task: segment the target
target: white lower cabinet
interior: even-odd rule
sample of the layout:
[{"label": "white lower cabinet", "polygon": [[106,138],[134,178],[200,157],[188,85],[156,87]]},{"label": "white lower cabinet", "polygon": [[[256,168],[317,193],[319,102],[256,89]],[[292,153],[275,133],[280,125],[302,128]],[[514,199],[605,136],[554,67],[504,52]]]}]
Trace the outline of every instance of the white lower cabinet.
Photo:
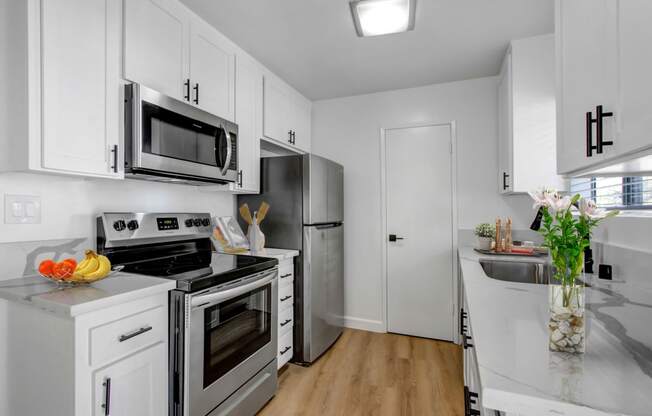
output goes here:
[{"label": "white lower cabinet", "polygon": [[167,350],[164,344],[159,343],[154,346],[123,359],[95,372],[93,380],[93,387],[94,397],[101,398],[94,403],[94,416],[116,415],[160,416],[167,413],[167,403],[162,400],[160,394],[168,389],[167,380]]},{"label": "white lower cabinet", "polygon": [[[166,290],[157,294],[74,316],[64,316],[14,302],[7,303],[7,314],[15,318],[7,330],[8,347],[12,357],[5,370],[7,378],[12,380],[14,392],[5,407],[10,415],[97,416],[159,416],[168,414],[168,295]],[[90,297],[97,288],[80,288],[78,293],[81,297],[87,290]]]},{"label": "white lower cabinet", "polygon": [[278,352],[277,363],[279,369],[289,362],[293,355],[294,313],[293,303],[294,289],[294,258],[290,257],[279,261],[279,276],[278,295],[279,299],[278,316]]}]

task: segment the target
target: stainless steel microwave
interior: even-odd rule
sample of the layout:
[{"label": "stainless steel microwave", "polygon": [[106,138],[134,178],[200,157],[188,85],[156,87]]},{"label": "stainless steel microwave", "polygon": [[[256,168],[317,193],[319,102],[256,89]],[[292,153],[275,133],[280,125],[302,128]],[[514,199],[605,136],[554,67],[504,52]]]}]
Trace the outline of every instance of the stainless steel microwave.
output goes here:
[{"label": "stainless steel microwave", "polygon": [[232,182],[236,181],[238,172],[237,151],[238,128],[236,124],[220,118],[186,103],[179,101],[139,84],[130,84],[125,86],[125,174],[133,178],[169,182],[179,182],[197,185]]}]

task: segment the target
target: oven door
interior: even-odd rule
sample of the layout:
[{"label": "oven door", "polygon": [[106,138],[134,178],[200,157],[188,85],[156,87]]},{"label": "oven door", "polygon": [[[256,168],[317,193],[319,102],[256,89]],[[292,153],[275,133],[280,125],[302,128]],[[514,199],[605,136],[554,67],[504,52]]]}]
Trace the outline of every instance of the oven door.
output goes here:
[{"label": "oven door", "polygon": [[136,171],[157,172],[170,176],[202,178],[208,181],[235,181],[237,174],[237,126],[211,114],[137,84],[129,85],[132,92],[126,96],[133,96],[134,125],[132,132],[135,138],[133,142],[134,150],[133,167]]},{"label": "oven door", "polygon": [[204,416],[212,410],[271,362],[275,359],[277,350],[277,305],[275,301],[277,297],[277,268],[246,278],[223,290],[192,296],[188,303],[189,309],[189,326],[186,339],[185,361],[186,367],[185,416]]}]

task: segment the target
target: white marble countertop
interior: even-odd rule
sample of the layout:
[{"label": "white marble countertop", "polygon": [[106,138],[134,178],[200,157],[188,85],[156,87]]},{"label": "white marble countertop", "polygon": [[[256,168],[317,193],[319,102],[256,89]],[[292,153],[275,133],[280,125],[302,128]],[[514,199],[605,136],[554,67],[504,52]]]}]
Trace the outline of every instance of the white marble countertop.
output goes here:
[{"label": "white marble countertop", "polygon": [[481,255],[468,246],[459,250],[461,269],[473,335],[473,343],[478,364],[484,407],[521,415],[624,415],[639,416],[652,415],[652,291],[647,287],[604,281],[588,275],[587,280],[592,287],[586,289],[587,315],[586,353],[581,355],[549,352],[548,347],[548,287],[544,285],[514,283],[492,279],[486,276],[478,261],[483,257],[498,260],[542,262],[546,259],[525,259],[521,257],[491,256]]},{"label": "white marble countertop", "polygon": [[91,284],[72,287],[62,287],[39,276],[34,276],[0,281],[0,298],[33,306],[47,311],[65,316],[72,317],[104,308],[171,290],[177,287],[175,281],[140,275],[124,273],[116,273],[116,274]]}]

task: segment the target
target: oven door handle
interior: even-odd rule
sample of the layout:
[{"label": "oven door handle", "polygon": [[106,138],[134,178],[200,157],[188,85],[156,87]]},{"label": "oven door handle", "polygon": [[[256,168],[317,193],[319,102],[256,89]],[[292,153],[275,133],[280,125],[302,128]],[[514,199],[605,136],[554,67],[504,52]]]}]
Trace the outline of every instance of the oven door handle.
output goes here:
[{"label": "oven door handle", "polygon": [[218,292],[201,295],[191,298],[190,305],[193,310],[212,306],[254,290],[266,285],[276,279],[277,274],[277,270],[275,269],[253,282],[240,286]]}]

